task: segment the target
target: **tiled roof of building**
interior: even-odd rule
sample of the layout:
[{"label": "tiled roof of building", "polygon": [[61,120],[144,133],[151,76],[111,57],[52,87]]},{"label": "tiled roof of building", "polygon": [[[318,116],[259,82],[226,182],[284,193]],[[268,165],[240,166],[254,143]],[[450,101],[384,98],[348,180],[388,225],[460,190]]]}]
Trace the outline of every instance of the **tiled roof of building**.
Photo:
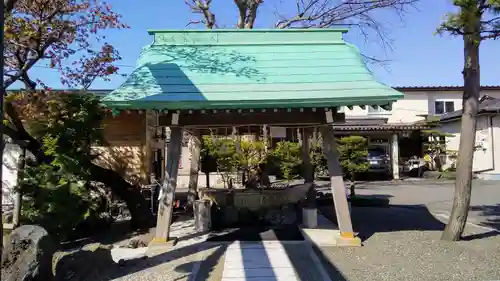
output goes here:
[{"label": "tiled roof of building", "polygon": [[360,124],[358,125],[351,125],[347,124],[345,125],[333,125],[333,128],[337,131],[405,131],[422,130],[429,129],[429,126],[424,124],[390,124],[368,125],[364,125]]},{"label": "tiled roof of building", "polygon": [[[491,97],[486,95],[481,98],[478,110],[478,114],[487,113],[500,113],[500,99]],[[440,121],[449,121],[455,119],[460,118],[462,114],[462,110],[458,110],[456,111],[450,112],[440,116]]]},{"label": "tiled roof of building", "polygon": [[[426,86],[393,86],[393,88],[399,91],[407,92],[408,91],[463,91],[464,87],[463,86],[455,85],[430,85]],[[482,87],[481,85],[481,90],[485,91],[490,90],[500,90],[500,85],[483,85]]]}]

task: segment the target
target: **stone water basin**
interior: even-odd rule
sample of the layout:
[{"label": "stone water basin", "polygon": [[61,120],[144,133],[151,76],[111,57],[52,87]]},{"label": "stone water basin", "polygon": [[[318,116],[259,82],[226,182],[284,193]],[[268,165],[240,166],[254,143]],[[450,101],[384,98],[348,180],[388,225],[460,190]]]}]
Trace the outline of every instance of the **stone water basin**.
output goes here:
[{"label": "stone water basin", "polygon": [[252,189],[231,189],[231,190],[223,188],[204,188],[199,190],[199,199],[209,199],[222,208],[230,206],[239,209],[247,209],[251,211],[256,211],[263,208],[280,208],[280,207],[288,204],[297,203],[306,197],[307,192],[310,187],[310,184],[300,184],[282,188]]}]

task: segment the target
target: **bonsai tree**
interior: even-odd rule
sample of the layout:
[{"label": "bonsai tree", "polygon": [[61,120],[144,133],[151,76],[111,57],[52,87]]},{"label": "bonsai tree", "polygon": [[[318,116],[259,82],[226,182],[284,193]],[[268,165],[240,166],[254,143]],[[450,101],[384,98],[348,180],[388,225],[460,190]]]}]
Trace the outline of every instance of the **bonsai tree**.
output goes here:
[{"label": "bonsai tree", "polygon": [[366,159],[368,155],[368,143],[366,138],[359,136],[349,136],[338,139],[338,143],[339,145],[340,163],[345,174],[349,178],[351,182],[350,187],[350,195],[351,197],[355,196],[355,178],[356,174],[367,171],[369,167],[369,164]]},{"label": "bonsai tree", "polygon": [[262,182],[261,175],[259,177],[260,169],[267,159],[267,153],[265,148],[265,144],[263,141],[241,140],[236,144],[235,155],[235,159],[238,170],[240,170],[242,174],[242,183],[247,185],[247,181],[251,181],[251,177],[256,176],[258,182]]},{"label": "bonsai tree", "polygon": [[[235,172],[237,166],[237,162],[235,144],[233,140],[225,138],[218,136],[213,135],[211,136],[203,136],[202,149],[201,153],[205,159],[206,164],[201,166],[208,166],[203,168],[207,174],[211,171],[213,167],[208,167],[215,164],[216,171],[221,175],[225,187],[231,187],[232,181],[231,174]],[[208,176],[207,177],[207,184],[209,183]],[[209,163],[213,161],[214,163]]]}]

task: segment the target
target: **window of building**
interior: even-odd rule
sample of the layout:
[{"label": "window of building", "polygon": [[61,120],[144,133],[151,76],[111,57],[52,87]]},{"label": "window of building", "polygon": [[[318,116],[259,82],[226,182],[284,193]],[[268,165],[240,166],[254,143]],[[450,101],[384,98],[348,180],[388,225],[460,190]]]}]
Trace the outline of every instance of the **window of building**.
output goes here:
[{"label": "window of building", "polygon": [[390,112],[386,110],[379,106],[375,107],[375,108],[371,106],[367,106],[368,110],[368,114],[390,114]]},{"label": "window of building", "polygon": [[435,101],[435,105],[434,112],[436,114],[444,114],[446,113],[455,111],[454,106],[454,102],[452,101]]}]

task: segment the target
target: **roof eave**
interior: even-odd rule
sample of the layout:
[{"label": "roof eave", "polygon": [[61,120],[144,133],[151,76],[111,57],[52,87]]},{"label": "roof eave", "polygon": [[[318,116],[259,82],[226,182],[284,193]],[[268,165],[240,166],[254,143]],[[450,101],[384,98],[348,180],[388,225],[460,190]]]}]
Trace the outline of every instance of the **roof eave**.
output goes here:
[{"label": "roof eave", "polygon": [[326,108],[344,106],[375,105],[381,106],[391,104],[401,98],[398,94],[393,96],[371,97],[363,97],[358,100],[350,98],[313,99],[293,100],[259,100],[255,101],[251,100],[247,101],[190,101],[186,102],[152,101],[120,101],[104,100],[102,101],[107,107],[121,109],[149,109],[172,110],[193,110],[214,109],[218,110],[229,109],[252,109],[275,108]]}]

